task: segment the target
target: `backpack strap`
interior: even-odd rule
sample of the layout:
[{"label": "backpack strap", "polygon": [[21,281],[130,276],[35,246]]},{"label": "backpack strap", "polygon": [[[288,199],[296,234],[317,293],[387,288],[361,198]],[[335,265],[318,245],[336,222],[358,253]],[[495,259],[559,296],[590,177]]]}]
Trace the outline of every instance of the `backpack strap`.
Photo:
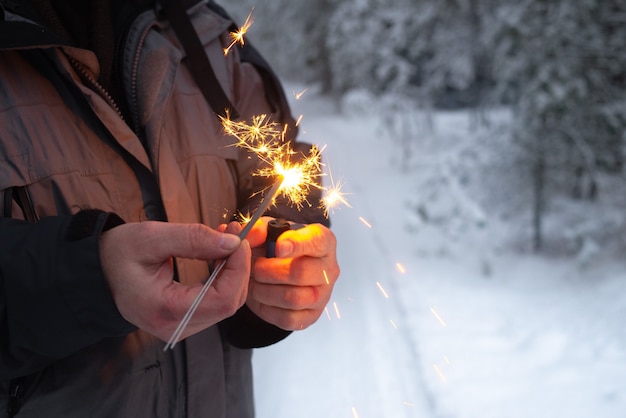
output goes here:
[{"label": "backpack strap", "polygon": [[203,95],[215,113],[224,117],[228,115],[235,120],[239,117],[235,107],[230,101],[219,82],[189,17],[182,1],[176,0],[162,0],[163,11],[186,52],[190,70]]},{"label": "backpack strap", "polygon": [[[283,126],[287,126],[286,139],[293,140],[297,136],[298,128],[296,124],[296,120],[293,116],[288,101],[281,83],[277,75],[274,71],[271,66],[252,44],[247,39],[243,46],[236,44],[242,61],[254,65],[263,80],[266,98],[272,109],[275,112],[279,111],[282,117],[278,122]],[[219,5],[213,0],[209,0],[208,7],[213,11],[226,19],[233,21],[230,15]],[[233,32],[239,30],[234,23],[229,30]]]},{"label": "backpack strap", "polygon": [[11,218],[13,214],[12,210],[14,200],[22,211],[24,218],[25,219],[30,222],[34,222],[38,221],[38,217],[36,213],[28,191],[25,186],[17,186],[4,190],[2,193],[2,211],[1,216],[7,218]]}]

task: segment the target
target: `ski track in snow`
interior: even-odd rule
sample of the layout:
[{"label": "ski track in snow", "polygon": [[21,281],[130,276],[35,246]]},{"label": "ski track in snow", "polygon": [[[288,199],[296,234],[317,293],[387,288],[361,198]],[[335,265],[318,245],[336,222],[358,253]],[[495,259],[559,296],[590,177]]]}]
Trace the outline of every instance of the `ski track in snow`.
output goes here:
[{"label": "ski track in snow", "polygon": [[[331,217],[338,240],[338,254],[342,272],[327,311],[310,329],[297,332],[279,344],[254,352],[255,390],[258,418],[560,418],[623,418],[626,414],[626,326],[626,282],[621,271],[607,271],[592,280],[580,278],[573,265],[518,256],[496,256],[478,246],[442,256],[420,249],[428,247],[429,234],[407,228],[406,200],[414,189],[415,178],[399,175],[389,143],[376,138],[378,126],[374,117],[351,118],[338,115],[324,100],[294,103],[295,110],[304,109],[302,140],[329,145],[323,156],[335,179],[344,178],[351,208],[340,208]],[[453,126],[449,138],[459,136],[459,126]],[[403,274],[395,266],[400,262],[407,268]],[[372,227],[368,227],[358,218],[363,217]]]}]

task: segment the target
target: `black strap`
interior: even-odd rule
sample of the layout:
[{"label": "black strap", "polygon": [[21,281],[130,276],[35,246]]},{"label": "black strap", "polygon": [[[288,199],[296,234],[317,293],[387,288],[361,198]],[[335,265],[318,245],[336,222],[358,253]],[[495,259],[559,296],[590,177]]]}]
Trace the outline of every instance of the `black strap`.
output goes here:
[{"label": "black strap", "polygon": [[203,46],[181,1],[175,0],[163,0],[163,11],[171,24],[187,55],[188,64],[191,72],[203,95],[215,113],[224,117],[228,116],[236,120],[239,116],[235,108],[222,88],[218,80],[206,54]]},{"label": "black strap", "polygon": [[[278,77],[270,65],[248,39],[243,46],[238,44],[237,47],[242,61],[254,65],[264,82],[265,96],[273,111],[275,112],[279,111],[282,119],[278,121],[281,125],[288,127],[284,137],[289,141],[296,138],[298,131],[296,121],[291,112],[289,104],[281,83]],[[231,16],[226,11],[226,10],[212,0],[208,1],[208,7],[215,12],[226,19],[232,20]],[[229,30],[236,31],[237,27],[233,24]]]},{"label": "black strap", "polygon": [[8,189],[3,191],[2,190],[3,198],[3,206],[2,217],[9,218],[11,217],[12,211],[12,189]]},{"label": "black strap", "polygon": [[12,218],[12,206],[14,200],[22,211],[25,220],[32,222],[38,221],[38,217],[34,209],[34,207],[28,191],[25,186],[17,186],[4,190],[3,194],[2,203],[3,207],[2,216],[6,218]]}]

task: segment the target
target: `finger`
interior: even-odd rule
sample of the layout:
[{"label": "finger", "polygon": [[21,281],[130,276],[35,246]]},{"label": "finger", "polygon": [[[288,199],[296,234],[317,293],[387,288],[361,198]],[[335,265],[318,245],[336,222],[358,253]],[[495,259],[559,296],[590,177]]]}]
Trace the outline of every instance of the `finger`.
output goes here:
[{"label": "finger", "polygon": [[330,258],[324,259],[308,257],[307,256],[295,258],[273,258],[257,257],[253,270],[255,279],[260,282],[270,284],[287,284],[305,286],[314,286],[324,284],[333,284],[337,276],[335,264],[331,263]]},{"label": "finger", "polygon": [[279,238],[276,245],[276,256],[281,258],[290,257],[297,257],[305,255],[316,257],[324,257],[335,252],[336,244],[336,239],[333,233],[327,228],[320,224],[312,224],[300,229],[287,231],[282,234]]},{"label": "finger", "polygon": [[246,238],[250,243],[253,248],[258,247],[264,244],[267,236],[267,224],[274,218],[270,217],[261,217],[254,225],[252,229],[249,232]]},{"label": "finger", "polygon": [[241,241],[236,235],[219,232],[201,224],[178,224],[159,222],[145,222],[136,225],[142,229],[141,233],[143,245],[147,246],[146,254],[150,255],[156,260],[162,260],[173,257],[210,260],[224,257],[232,253],[239,245]]},{"label": "finger", "polygon": [[256,303],[252,303],[248,302],[248,305],[253,312],[267,322],[271,323],[284,330],[293,331],[305,329],[318,320],[323,310],[318,309],[296,310],[292,310]]},{"label": "finger", "polygon": [[318,286],[302,286],[280,285],[270,285],[252,281],[249,288],[249,293],[254,300],[265,305],[277,307],[292,310],[301,310],[318,308],[326,305],[326,297],[329,293],[322,285]]},{"label": "finger", "polygon": [[[248,243],[242,242],[241,246],[230,256],[215,281],[198,306],[187,326],[183,335],[187,336],[216,323],[220,320],[231,316],[245,303],[248,292],[248,283],[250,264],[250,249]],[[202,285],[184,285],[173,281],[165,292],[169,307],[162,312],[169,318],[169,323],[178,323],[186,313],[202,289]]]}]

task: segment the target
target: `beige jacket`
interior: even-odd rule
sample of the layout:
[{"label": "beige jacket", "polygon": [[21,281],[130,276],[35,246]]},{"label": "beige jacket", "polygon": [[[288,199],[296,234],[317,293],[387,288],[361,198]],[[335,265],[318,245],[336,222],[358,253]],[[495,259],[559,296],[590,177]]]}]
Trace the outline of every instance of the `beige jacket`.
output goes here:
[{"label": "beige jacket", "polygon": [[[7,11],[0,25],[0,193],[14,218],[25,217],[24,204],[32,204],[40,229],[88,207],[118,214],[124,221],[163,220],[174,222],[201,222],[213,227],[230,219],[252,201],[245,201],[260,186],[250,172],[257,162],[232,145],[233,140],[223,134],[219,120],[205,101],[185,63],[184,53],[168,22],[158,19],[155,9],[140,14],[130,26],[120,57],[132,121],[125,121],[97,82],[98,64],[94,54],[47,38],[44,30]],[[23,264],[0,254],[0,282],[8,290],[0,301],[0,328],[5,341],[0,342],[0,412],[11,400],[10,392],[19,392],[19,417],[249,417],[253,415],[250,349],[235,348],[217,325],[187,340],[166,354],[162,342],[138,330],[128,334],[128,324],[99,323],[115,315],[112,304],[89,302],[93,291],[90,280],[102,280],[98,271],[50,287],[59,290],[40,299],[51,307],[38,323],[48,331],[47,340],[34,341],[31,325],[21,318],[35,310],[27,301],[37,300],[22,283],[37,283],[36,272],[30,279]],[[275,121],[289,120],[290,115],[274,113],[275,104],[269,103],[262,77],[253,64],[242,62],[236,50],[225,57],[221,49],[229,42],[227,35],[231,22],[201,2],[188,10],[220,83],[242,118],[269,113]],[[50,252],[57,261],[36,259],[47,269],[69,269],[73,266],[57,266],[78,251],[87,261],[93,258],[97,239],[78,249],[57,250],[53,239],[40,243],[42,259]],[[178,276],[181,282],[199,282],[208,276],[208,265],[202,261],[177,260]],[[2,45],[2,24],[33,31],[32,38],[44,40],[38,44]],[[68,321],[55,321],[55,315],[77,322],[67,335],[90,335],[80,342],[55,345],[55,336],[67,331]],[[296,214],[287,209],[283,214],[305,221],[320,220],[318,212]],[[26,226],[0,221],[0,236],[8,230],[27,231]],[[18,188],[30,201],[7,198],[9,191]],[[23,254],[9,241],[4,248]],[[81,264],[84,258],[75,257],[70,263]],[[278,331],[274,340],[286,337]],[[21,299],[26,305],[10,304]],[[236,319],[231,326],[239,333]],[[84,286],[84,295],[75,292]]]}]

